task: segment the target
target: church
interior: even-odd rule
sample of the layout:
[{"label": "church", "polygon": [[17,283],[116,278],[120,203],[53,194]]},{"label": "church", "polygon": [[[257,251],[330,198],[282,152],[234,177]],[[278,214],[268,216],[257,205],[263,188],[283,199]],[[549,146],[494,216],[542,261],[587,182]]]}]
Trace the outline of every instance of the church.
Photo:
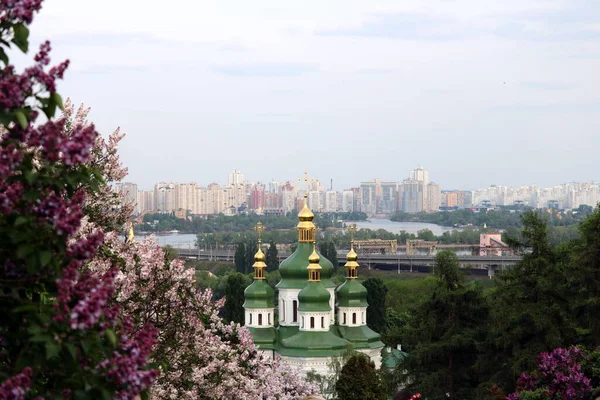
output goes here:
[{"label": "church", "polygon": [[331,279],[334,269],[330,261],[320,256],[316,248],[314,215],[306,204],[298,215],[298,247],[279,267],[281,279],[278,285],[278,324],[275,324],[275,303],[274,292],[265,279],[266,262],[259,242],[259,249],[255,256],[253,283],[245,291],[245,324],[253,335],[254,342],[262,353],[273,358],[278,356],[289,365],[297,368],[304,374],[312,370],[320,374],[328,374],[330,359],[343,355],[349,347],[369,356],[378,369],[381,364],[381,351],[384,347],[379,334],[367,327],[367,290],[358,280],[358,257],[352,246],[347,256],[345,282],[336,288]]}]

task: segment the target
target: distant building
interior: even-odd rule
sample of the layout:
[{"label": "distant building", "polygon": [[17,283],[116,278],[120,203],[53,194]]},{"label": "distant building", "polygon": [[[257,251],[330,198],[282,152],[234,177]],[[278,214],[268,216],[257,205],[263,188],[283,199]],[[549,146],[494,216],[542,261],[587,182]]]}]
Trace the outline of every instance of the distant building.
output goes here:
[{"label": "distant building", "polygon": [[509,254],[510,250],[508,245],[502,241],[501,233],[490,233],[486,234],[480,234],[480,245],[479,256],[500,256]]},{"label": "distant building", "polygon": [[351,190],[344,190],[342,193],[342,203],[341,207],[342,211],[347,212],[351,212],[355,211],[354,206],[354,192]]},{"label": "distant building", "polygon": [[380,181],[377,179],[372,181],[362,182],[360,183],[361,201],[361,211],[371,215],[376,213],[377,209],[377,192],[378,186],[380,189]]},{"label": "distant building", "polygon": [[150,213],[155,211],[154,198],[154,191],[148,190],[138,190],[137,195],[137,210],[139,214],[143,214]]},{"label": "distant building", "polygon": [[160,182],[155,185],[154,190],[154,196],[156,211],[159,212],[173,212],[175,209],[175,184],[173,183]]},{"label": "distant building", "polygon": [[329,212],[336,212],[338,209],[338,192],[336,191],[330,190],[325,193],[325,206],[324,211]]},{"label": "distant building", "polygon": [[137,188],[137,184],[129,182],[125,182],[123,183],[117,183],[114,187],[114,191],[123,195],[123,202],[128,204],[132,204],[134,208],[134,213],[139,213],[138,201],[137,196],[138,189]]},{"label": "distant building", "polygon": [[427,202],[424,208],[424,211],[431,212],[435,212],[439,211],[441,204],[441,189],[440,185],[432,182],[427,185]]},{"label": "distant building", "polygon": [[402,211],[409,213],[417,213],[423,211],[424,199],[424,187],[422,183],[418,181],[409,179],[402,182]]},{"label": "distant building", "polygon": [[244,175],[240,172],[237,170],[232,171],[234,172],[229,173],[228,178],[228,185],[242,185],[244,182]]}]

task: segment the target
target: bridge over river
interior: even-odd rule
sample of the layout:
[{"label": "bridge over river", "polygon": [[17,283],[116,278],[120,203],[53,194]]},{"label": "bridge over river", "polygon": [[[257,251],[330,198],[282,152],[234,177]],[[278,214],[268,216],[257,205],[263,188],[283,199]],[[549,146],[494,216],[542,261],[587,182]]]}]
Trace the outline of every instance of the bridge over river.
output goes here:
[{"label": "bridge over river", "polygon": [[[433,268],[435,256],[430,255],[384,254],[359,254],[359,263],[364,267],[385,270],[392,270],[418,272],[431,272]],[[521,260],[521,257],[512,255],[501,256],[457,255],[462,268],[469,268],[472,274],[493,276],[496,272],[501,271],[506,267],[510,266]],[[195,249],[175,248],[180,258],[187,259],[229,262],[234,262],[234,256],[235,250],[230,248],[217,250],[213,249]],[[338,254],[338,264],[343,265],[346,261],[346,251],[340,251]],[[278,256],[281,262],[291,254],[280,252]]]}]

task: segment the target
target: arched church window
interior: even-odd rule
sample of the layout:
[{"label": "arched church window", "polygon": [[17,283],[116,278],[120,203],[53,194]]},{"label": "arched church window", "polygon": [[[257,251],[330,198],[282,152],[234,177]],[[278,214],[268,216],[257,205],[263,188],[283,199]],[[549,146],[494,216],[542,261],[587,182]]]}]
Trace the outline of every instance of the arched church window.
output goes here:
[{"label": "arched church window", "polygon": [[281,306],[282,315],[281,320],[284,321],[285,321],[286,311],[286,307],[285,300],[282,299],[282,308]]},{"label": "arched church window", "polygon": [[272,314],[268,313],[267,316],[268,314],[268,325],[271,325],[271,321],[270,316]]},{"label": "arched church window", "polygon": [[321,327],[324,328],[324,318],[322,315],[321,320]]},{"label": "arched church window", "polygon": [[249,323],[251,326],[252,322],[252,314],[249,314]]},{"label": "arched church window", "polygon": [[297,301],[295,300],[293,300],[293,322],[297,322]]},{"label": "arched church window", "polygon": [[346,321],[346,313],[343,313],[343,324],[344,324],[348,323]]},{"label": "arched church window", "polygon": [[352,324],[356,324],[356,313],[353,313],[352,316]]},{"label": "arched church window", "polygon": [[259,313],[258,316],[258,325],[261,326],[262,326],[262,313]]},{"label": "arched church window", "polygon": [[310,320],[310,328],[314,328],[314,317],[311,317]]}]

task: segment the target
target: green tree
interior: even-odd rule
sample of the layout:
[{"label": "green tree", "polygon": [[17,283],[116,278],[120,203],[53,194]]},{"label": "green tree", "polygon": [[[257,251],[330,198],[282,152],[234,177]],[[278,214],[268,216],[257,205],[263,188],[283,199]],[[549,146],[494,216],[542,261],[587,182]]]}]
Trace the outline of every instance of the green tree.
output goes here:
[{"label": "green tree", "polygon": [[224,307],[224,318],[231,322],[237,322],[244,325],[244,310],[242,306],[244,302],[244,289],[250,284],[250,280],[246,275],[236,272],[231,274],[226,277],[225,288],[225,297],[226,299]]},{"label": "green tree", "polygon": [[385,388],[381,381],[374,364],[368,357],[362,354],[356,354],[349,359],[341,370],[340,376],[335,386],[338,400],[385,400],[387,396]]},{"label": "green tree", "polygon": [[267,251],[266,256],[267,272],[271,272],[277,270],[279,266],[278,255],[278,251],[276,245],[274,241],[269,242],[269,247]]},{"label": "green tree", "polygon": [[523,214],[522,218],[523,228],[518,239],[506,238],[513,249],[523,252],[522,260],[513,267],[496,278],[491,300],[492,313],[486,341],[481,350],[479,366],[487,376],[486,386],[497,384],[507,393],[514,392],[515,383],[521,372],[535,369],[537,355],[572,343],[576,338],[576,328],[571,317],[566,281],[571,272],[567,269],[568,249],[552,247],[548,241],[546,221],[538,213],[530,211]]},{"label": "green tree", "polygon": [[323,241],[319,244],[319,251],[322,256],[331,262],[334,266],[334,270],[338,268],[337,254],[337,250],[334,242],[331,239]]},{"label": "green tree", "polygon": [[477,360],[477,344],[484,339],[484,328],[488,315],[488,309],[481,286],[477,284],[466,284],[465,278],[459,271],[459,262],[454,252],[444,251],[436,255],[435,264],[436,287],[430,298],[418,306],[412,314],[403,332],[404,341],[409,349],[409,354],[401,363],[396,372],[399,381],[404,382],[410,390],[419,392],[429,399],[474,399],[479,398],[476,393],[480,378],[474,366]]},{"label": "green tree", "polygon": [[568,276],[570,289],[573,294],[571,300],[572,308],[584,335],[583,343],[594,346],[600,344],[600,321],[598,317],[600,313],[600,208],[596,208],[579,227],[580,238],[568,246],[571,250],[571,259]]},{"label": "green tree", "polygon": [[258,250],[258,246],[256,240],[248,240],[245,245],[245,258],[244,273],[247,274],[251,273],[253,271],[252,266],[254,263],[254,257]]},{"label": "green tree", "polygon": [[234,264],[235,262],[236,271],[240,273],[245,273],[246,271],[246,244],[242,241],[237,244],[235,253],[234,254]]},{"label": "green tree", "polygon": [[163,247],[163,248],[165,259],[166,262],[170,262],[176,259],[180,256],[179,255],[177,251],[174,247],[170,245],[167,245]]},{"label": "green tree", "polygon": [[388,289],[383,280],[379,278],[370,277],[363,282],[363,286],[367,289],[368,293],[367,298],[368,305],[367,310],[367,325],[376,332],[383,332],[386,325],[386,297]]}]

